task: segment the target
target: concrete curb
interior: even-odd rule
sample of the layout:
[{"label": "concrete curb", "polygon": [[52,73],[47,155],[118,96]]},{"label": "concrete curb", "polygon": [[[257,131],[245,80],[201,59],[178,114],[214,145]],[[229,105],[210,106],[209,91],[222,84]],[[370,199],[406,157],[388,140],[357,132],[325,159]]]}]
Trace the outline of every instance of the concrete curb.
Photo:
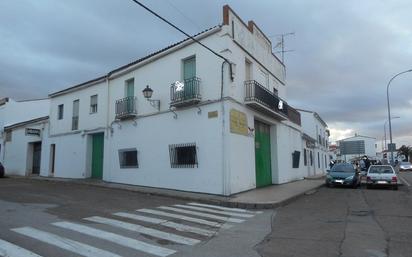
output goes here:
[{"label": "concrete curb", "polygon": [[153,188],[107,182],[96,183],[92,182],[73,179],[62,179],[46,177],[29,177],[11,176],[10,179],[21,179],[52,182],[56,183],[73,184],[97,187],[102,188],[128,191],[143,194],[155,196],[168,197],[182,200],[193,201],[233,208],[252,209],[273,209],[285,206],[303,196],[311,194],[325,185],[321,184],[307,190],[291,196],[280,201],[259,203],[243,202],[236,202],[233,197],[229,197],[214,195],[181,191],[166,189]]}]

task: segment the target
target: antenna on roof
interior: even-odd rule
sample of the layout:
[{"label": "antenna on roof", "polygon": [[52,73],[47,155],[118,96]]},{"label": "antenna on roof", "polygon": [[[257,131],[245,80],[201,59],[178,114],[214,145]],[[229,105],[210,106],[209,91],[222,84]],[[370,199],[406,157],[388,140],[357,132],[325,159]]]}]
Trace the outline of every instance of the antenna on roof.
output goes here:
[{"label": "antenna on roof", "polygon": [[295,32],[288,32],[290,33],[286,33],[274,35],[269,38],[277,37],[278,38],[278,42],[276,44],[273,48],[275,49],[280,48],[281,50],[274,52],[277,53],[281,53],[281,58],[283,63],[284,61],[284,53],[288,52],[292,52],[295,50],[285,50],[285,42],[284,38],[287,36],[290,36],[295,35]]}]

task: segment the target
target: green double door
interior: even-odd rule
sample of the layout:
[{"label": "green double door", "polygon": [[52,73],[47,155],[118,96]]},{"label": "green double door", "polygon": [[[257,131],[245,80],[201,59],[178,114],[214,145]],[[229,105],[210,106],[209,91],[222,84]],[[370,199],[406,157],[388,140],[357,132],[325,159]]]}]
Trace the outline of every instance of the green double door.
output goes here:
[{"label": "green double door", "polygon": [[255,159],[256,181],[256,187],[261,187],[273,184],[272,183],[271,158],[270,132],[270,126],[264,123],[255,120],[255,125],[254,123],[255,131]]},{"label": "green double door", "polygon": [[103,165],[104,145],[104,133],[98,133],[92,135],[92,172],[91,176],[92,178],[101,179],[103,178]]}]

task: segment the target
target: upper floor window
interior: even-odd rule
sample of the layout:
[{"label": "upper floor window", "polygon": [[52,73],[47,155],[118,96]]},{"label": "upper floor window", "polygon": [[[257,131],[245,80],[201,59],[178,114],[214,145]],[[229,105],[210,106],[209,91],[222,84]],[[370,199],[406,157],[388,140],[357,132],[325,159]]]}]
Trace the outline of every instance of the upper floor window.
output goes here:
[{"label": "upper floor window", "polygon": [[72,125],[72,130],[76,130],[78,129],[79,117],[79,100],[75,100],[74,102],[73,100],[73,108]]},{"label": "upper floor window", "polygon": [[183,80],[192,79],[190,78],[196,77],[196,57],[194,56],[183,60]]},{"label": "upper floor window", "polygon": [[90,113],[97,113],[98,107],[98,95],[92,95],[90,98]]},{"label": "upper floor window", "polygon": [[134,78],[128,80],[126,80],[125,83],[125,97],[134,97]]},{"label": "upper floor window", "polygon": [[63,119],[64,110],[64,106],[65,105],[62,104],[58,105],[58,118],[59,120]]}]

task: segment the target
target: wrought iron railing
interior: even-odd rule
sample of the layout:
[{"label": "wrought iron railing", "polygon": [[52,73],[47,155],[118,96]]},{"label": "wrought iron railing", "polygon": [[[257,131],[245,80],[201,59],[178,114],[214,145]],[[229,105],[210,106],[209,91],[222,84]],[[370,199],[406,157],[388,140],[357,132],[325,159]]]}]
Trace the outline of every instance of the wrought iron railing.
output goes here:
[{"label": "wrought iron railing", "polygon": [[254,80],[245,81],[245,101],[253,101],[259,103],[264,106],[273,111],[283,114],[287,116],[288,106],[286,102]]},{"label": "wrought iron railing", "polygon": [[196,77],[192,77],[194,78],[186,79],[183,83],[177,82],[173,83],[170,89],[171,106],[177,106],[187,104],[185,105],[195,104],[201,101],[200,84],[200,78]]},{"label": "wrought iron railing", "polygon": [[123,119],[133,117],[137,115],[136,101],[136,97],[126,97],[115,101],[117,102],[116,103],[116,105],[115,109],[116,119]]},{"label": "wrought iron railing", "polygon": [[290,121],[300,126],[301,124],[301,116],[299,112],[292,107],[288,105],[287,110],[288,108],[288,117]]}]

